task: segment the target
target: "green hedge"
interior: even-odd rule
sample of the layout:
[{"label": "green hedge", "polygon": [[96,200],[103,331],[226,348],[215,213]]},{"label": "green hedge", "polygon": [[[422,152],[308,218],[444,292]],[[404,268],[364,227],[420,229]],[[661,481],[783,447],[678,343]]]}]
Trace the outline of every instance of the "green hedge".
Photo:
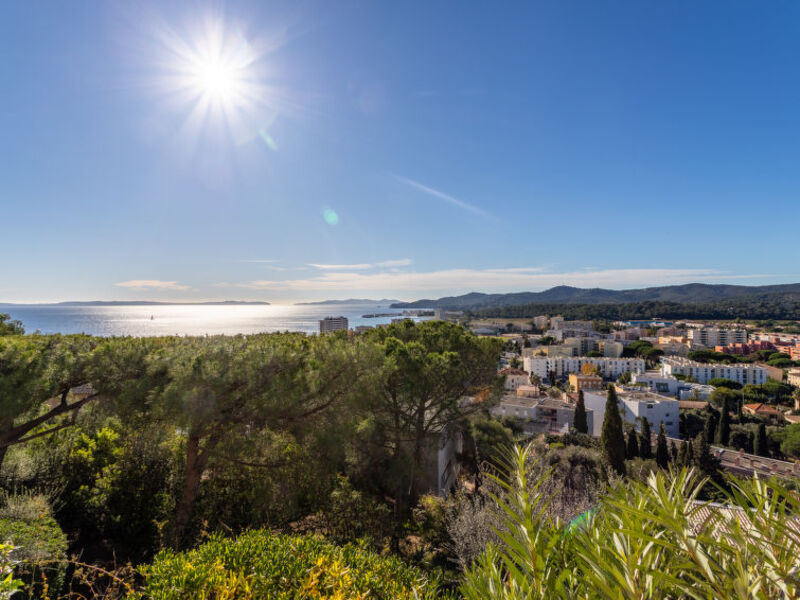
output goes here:
[{"label": "green hedge", "polygon": [[276,600],[309,599],[368,598],[372,600],[417,599],[424,600],[444,597],[437,581],[424,576],[421,572],[392,557],[382,557],[363,545],[336,546],[319,538],[281,535],[258,529],[232,539],[215,536],[195,549],[181,553],[165,550],[158,554],[152,564],[141,569],[144,581],[141,591],[130,595],[129,600],[174,600],[190,598],[256,599],[267,598]]}]

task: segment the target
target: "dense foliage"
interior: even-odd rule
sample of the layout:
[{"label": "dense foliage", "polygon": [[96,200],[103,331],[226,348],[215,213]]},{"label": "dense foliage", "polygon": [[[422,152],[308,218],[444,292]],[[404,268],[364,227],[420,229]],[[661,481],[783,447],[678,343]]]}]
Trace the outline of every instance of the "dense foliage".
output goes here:
[{"label": "dense foliage", "polygon": [[278,535],[263,530],[248,532],[232,539],[215,536],[195,549],[182,553],[166,550],[157,555],[152,564],[143,568],[144,583],[141,591],[128,595],[129,600],[178,600],[186,598],[219,598],[242,599],[248,598],[293,599],[346,599],[365,598],[408,600],[431,600],[444,597],[435,578],[428,577],[394,557],[382,557],[362,545],[337,546],[311,537]]},{"label": "dense foliage", "polygon": [[800,302],[793,300],[782,301],[753,299],[749,300],[732,300],[703,303],[687,303],[652,301],[606,304],[575,304],[537,303],[487,308],[469,311],[469,316],[479,318],[532,318],[537,315],[546,314],[559,314],[570,320],[631,320],[652,318],[673,319],[706,319],[710,320],[753,319],[800,320]]}]

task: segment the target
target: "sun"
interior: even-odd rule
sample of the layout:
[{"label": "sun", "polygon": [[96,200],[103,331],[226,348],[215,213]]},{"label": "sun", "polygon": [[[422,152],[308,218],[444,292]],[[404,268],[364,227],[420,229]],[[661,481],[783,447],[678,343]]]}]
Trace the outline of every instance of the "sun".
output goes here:
[{"label": "sun", "polygon": [[212,103],[231,105],[236,103],[242,96],[246,86],[245,74],[233,64],[228,63],[221,57],[212,57],[197,61],[190,70],[191,83],[198,94],[203,96]]},{"label": "sun", "polygon": [[274,152],[277,146],[269,131],[278,115],[296,111],[296,104],[289,89],[277,83],[280,71],[273,53],[284,44],[283,33],[257,32],[254,24],[235,22],[218,14],[208,14],[175,23],[157,19],[151,27],[152,34],[144,38],[152,78],[147,82],[174,118],[176,138],[193,145],[205,139],[231,140],[237,145],[244,145],[254,140],[261,140]]}]

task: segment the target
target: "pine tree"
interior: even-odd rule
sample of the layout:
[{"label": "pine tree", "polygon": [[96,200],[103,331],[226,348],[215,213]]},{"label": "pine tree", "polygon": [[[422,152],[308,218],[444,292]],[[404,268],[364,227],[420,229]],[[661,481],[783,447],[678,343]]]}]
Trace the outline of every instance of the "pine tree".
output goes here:
[{"label": "pine tree", "polygon": [[754,442],[754,453],[759,456],[770,457],[770,454],[765,424],[761,423],[756,431]]},{"label": "pine tree", "polygon": [[625,457],[626,453],[624,435],[616,392],[613,386],[609,386],[605,408],[605,414],[601,434],[601,446],[604,458],[611,468],[619,475],[625,475]]},{"label": "pine tree", "polygon": [[727,407],[727,401],[716,427],[714,442],[723,446],[727,446],[729,442],[731,428],[730,427],[730,416]]},{"label": "pine tree", "polygon": [[626,449],[626,458],[630,460],[639,456],[639,450],[638,435],[635,429],[631,429],[628,433]]},{"label": "pine tree", "polygon": [[666,434],[664,426],[662,421],[657,438],[656,455],[656,461],[659,466],[664,469],[668,468],[669,458],[669,450],[668,450]]},{"label": "pine tree", "polygon": [[575,409],[573,426],[577,432],[586,434],[588,432],[587,415],[584,402],[584,395],[582,389],[578,393],[578,397]]},{"label": "pine tree", "polygon": [[649,422],[646,418],[642,418],[640,448],[640,453],[641,458],[646,459],[652,458],[652,439],[651,430]]}]

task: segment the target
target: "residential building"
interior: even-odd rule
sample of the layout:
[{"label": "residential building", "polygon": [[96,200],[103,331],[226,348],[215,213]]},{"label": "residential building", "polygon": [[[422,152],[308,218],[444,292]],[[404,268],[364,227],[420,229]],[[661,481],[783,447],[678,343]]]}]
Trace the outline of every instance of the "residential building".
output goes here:
[{"label": "residential building", "polygon": [[[574,423],[575,405],[564,401],[545,397],[533,397],[505,396],[498,405],[491,409],[491,414],[498,418],[511,418],[521,420],[526,433],[567,433]],[[590,433],[593,426],[593,412],[587,409],[587,422]]]},{"label": "residential building", "polygon": [[618,358],[622,357],[625,345],[620,342],[612,340],[600,340],[599,345],[604,357],[611,358]]},{"label": "residential building", "polygon": [[570,373],[568,379],[572,391],[599,390],[603,389],[603,378],[596,375],[591,375],[580,373]]},{"label": "residential building", "polygon": [[[657,432],[662,422],[668,436],[679,437],[679,409],[678,400],[653,393],[647,390],[624,388],[618,387],[618,399],[621,415],[624,422],[632,424],[636,429],[641,429],[641,418],[647,418],[653,432]],[[605,408],[607,397],[607,393],[599,392],[584,392],[584,402],[587,409],[591,409],[594,414],[593,426],[590,430],[594,436],[600,436],[605,415]]]},{"label": "residential building", "polygon": [[726,329],[715,327],[705,327],[697,329],[689,329],[688,336],[691,341],[693,346],[713,347],[739,343],[739,344],[748,343],[748,333],[746,329]]},{"label": "residential building", "polygon": [[347,318],[343,316],[337,317],[326,317],[319,321],[319,332],[322,334],[332,332],[338,330],[347,330],[349,327],[349,322]]},{"label": "residential building", "polygon": [[678,356],[687,357],[691,349],[689,345],[685,343],[670,342],[664,343],[659,342],[653,346],[663,351],[666,356]]},{"label": "residential building", "polygon": [[571,347],[575,349],[574,356],[584,356],[593,351],[597,351],[599,348],[599,344],[597,340],[587,337],[571,337],[566,339],[565,338],[563,345]]},{"label": "residential building", "polygon": [[752,354],[758,351],[765,350],[775,351],[775,347],[771,342],[767,341],[754,340],[747,343],[736,343],[725,345],[719,345],[715,346],[715,351],[722,353],[742,356]]},{"label": "residential building", "polygon": [[542,316],[537,316],[533,318],[533,322],[534,326],[540,330],[545,330],[548,328],[550,319],[545,315],[540,315]]},{"label": "residential building", "polygon": [[509,367],[499,371],[498,375],[505,377],[505,389],[509,391],[515,391],[522,385],[526,385],[530,384],[529,374],[523,370]]},{"label": "residential building", "polygon": [[800,360],[800,343],[782,343],[780,344],[776,344],[775,347],[776,352],[786,353],[792,360]]},{"label": "residential building", "polygon": [[576,349],[574,346],[563,344],[556,345],[553,345],[541,347],[547,356],[554,357],[572,357],[576,356]]},{"label": "residential building", "polygon": [[529,384],[517,386],[516,393],[517,397],[538,397],[542,395],[539,385]]},{"label": "residential building", "polygon": [[768,378],[773,379],[777,381],[782,382],[784,378],[784,371],[782,368],[773,366],[765,363],[755,363],[759,366],[765,369]]},{"label": "residential building", "polygon": [[787,380],[789,384],[796,387],[800,387],[800,368],[790,369],[787,373]]},{"label": "residential building", "polygon": [[561,316],[556,316],[549,319],[549,326],[551,330],[557,330],[561,329],[561,326],[565,319]]},{"label": "residential building", "polygon": [[364,333],[374,328],[371,326],[361,325],[356,327],[354,331],[358,334]]},{"label": "residential building", "polygon": [[681,357],[661,357],[661,377],[671,377],[677,375],[691,376],[696,382],[706,384],[710,380],[716,378],[724,378],[732,380],[744,385],[748,384],[759,385],[767,382],[767,371],[762,367],[754,364],[740,363],[730,364],[708,363],[702,363]]},{"label": "residential building", "polygon": [[742,405],[742,412],[751,415],[763,417],[774,422],[780,422],[783,418],[783,413],[772,406],[762,403],[751,403]]},{"label": "residential building", "polygon": [[555,373],[556,378],[562,379],[572,373],[580,373],[584,364],[593,365],[597,370],[599,375],[606,379],[615,379],[624,372],[638,373],[645,371],[645,359],[631,358],[579,357],[568,357],[552,356],[544,357],[534,356],[523,358],[524,369],[530,373],[538,375],[542,380],[549,379],[551,372]]},{"label": "residential building", "polygon": [[612,334],[614,339],[620,341],[635,341],[639,339],[644,333],[642,329],[635,327],[619,330],[615,330]]}]

